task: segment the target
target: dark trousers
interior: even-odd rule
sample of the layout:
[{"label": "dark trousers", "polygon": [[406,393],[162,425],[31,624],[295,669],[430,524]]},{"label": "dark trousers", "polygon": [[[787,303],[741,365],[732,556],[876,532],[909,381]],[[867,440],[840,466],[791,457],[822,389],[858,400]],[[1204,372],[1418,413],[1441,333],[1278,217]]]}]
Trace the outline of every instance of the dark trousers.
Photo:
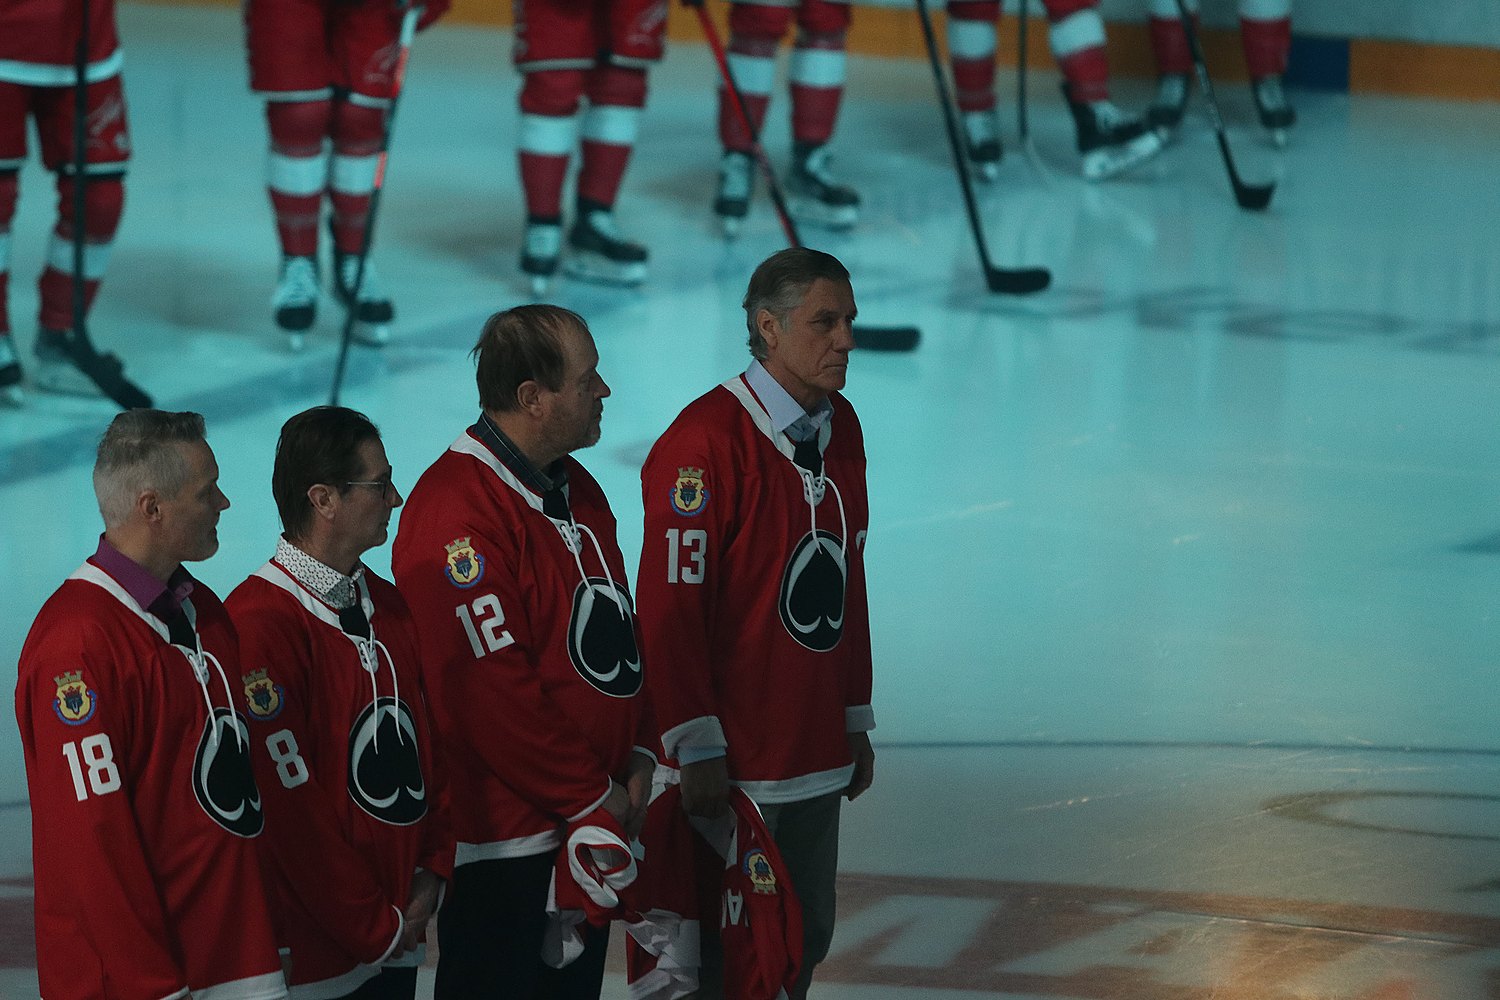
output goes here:
[{"label": "dark trousers", "polygon": [[540,957],[547,920],[545,912],[549,882],[556,858],[550,853],[519,858],[474,862],[458,866],[438,918],[439,955],[434,1000],[599,1000],[608,941],[608,928],[584,927],[585,953],[561,970],[548,967]]},{"label": "dark trousers", "polygon": [[359,988],[345,996],[343,1000],[414,1000],[417,986],[417,967],[407,968],[384,968],[378,975],[362,984]]}]

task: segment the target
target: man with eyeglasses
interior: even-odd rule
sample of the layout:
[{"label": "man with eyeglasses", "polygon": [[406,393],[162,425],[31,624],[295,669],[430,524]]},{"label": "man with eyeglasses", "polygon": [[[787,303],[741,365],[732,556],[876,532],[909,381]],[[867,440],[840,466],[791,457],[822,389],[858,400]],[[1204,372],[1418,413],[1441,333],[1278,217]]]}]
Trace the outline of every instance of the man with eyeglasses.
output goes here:
[{"label": "man with eyeglasses", "polygon": [[453,863],[443,778],[436,770],[415,625],[399,592],[362,565],[361,555],[386,541],[391,513],[403,502],[376,427],[364,415],[342,407],[315,407],[287,420],[277,445],[271,485],[284,530],[273,557],[232,593],[226,603],[241,635],[243,692],[251,728],[251,753],[268,815],[265,864],[280,945],[290,953],[288,983],[298,997],[413,1000],[426,923],[437,910]]}]

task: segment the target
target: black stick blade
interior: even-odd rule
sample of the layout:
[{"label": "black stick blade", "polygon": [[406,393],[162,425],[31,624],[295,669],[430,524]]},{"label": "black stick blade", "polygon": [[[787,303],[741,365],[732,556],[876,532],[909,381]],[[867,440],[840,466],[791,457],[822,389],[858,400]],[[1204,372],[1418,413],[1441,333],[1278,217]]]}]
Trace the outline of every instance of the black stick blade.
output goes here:
[{"label": "black stick blade", "polygon": [[1047,268],[1031,268],[1005,269],[992,267],[986,270],[986,279],[989,291],[1000,294],[1021,295],[1032,294],[1043,290],[1050,286],[1052,275]]},{"label": "black stick blade", "polygon": [[1251,185],[1240,182],[1234,185],[1234,194],[1237,204],[1243,209],[1251,211],[1261,211],[1267,208],[1273,196],[1275,184]]},{"label": "black stick blade", "polygon": [[907,352],[915,349],[920,339],[920,331],[913,326],[875,327],[856,325],[853,331],[855,347],[861,350],[892,352]]}]

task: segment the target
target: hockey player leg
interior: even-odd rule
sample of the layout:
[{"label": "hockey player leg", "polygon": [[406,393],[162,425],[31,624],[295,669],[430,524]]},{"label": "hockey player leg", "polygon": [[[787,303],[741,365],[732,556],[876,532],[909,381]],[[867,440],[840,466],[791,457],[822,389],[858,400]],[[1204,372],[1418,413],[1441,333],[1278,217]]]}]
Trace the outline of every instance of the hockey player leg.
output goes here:
[{"label": "hockey player leg", "polygon": [[368,245],[366,230],[389,101],[352,92],[334,101],[332,130],[333,153],[329,178],[329,191],[332,208],[330,227],[333,239],[334,286],[339,302],[354,313],[353,340],[371,346],[380,346],[388,341],[395,308],[383,289],[372,260],[361,261],[361,253]]},{"label": "hockey player leg", "polygon": [[293,351],[303,347],[303,334],[315,321],[319,291],[317,257],[320,214],[324,192],[328,184],[329,161],[327,144],[332,122],[332,101],[326,98],[314,100],[282,100],[273,94],[267,102],[266,113],[270,142],[268,165],[268,190],[281,251],[281,264],[271,302],[276,324],[287,333]]},{"label": "hockey player leg", "polygon": [[[730,74],[744,101],[745,111],[757,136],[761,133],[776,73],[775,61],[777,48],[793,17],[790,8],[754,3],[733,3],[729,19],[730,35],[727,56]],[[718,129],[723,150],[713,207],[726,236],[736,236],[747,214],[754,184],[751,133],[740,120],[728,91],[721,83],[718,98]]]},{"label": "hockey player leg", "polygon": [[577,215],[569,236],[570,253],[565,266],[570,275],[584,280],[634,287],[646,279],[648,254],[645,247],[621,236],[611,212],[635,142],[647,87],[646,70],[603,62],[589,72],[585,86],[589,107],[582,120],[581,166],[577,194]]},{"label": "hockey player leg", "polygon": [[[1149,0],[1149,30],[1158,76],[1156,93],[1147,113],[1148,124],[1167,139],[1176,131],[1184,116],[1188,97],[1192,59],[1175,0]],[[1189,3],[1196,23],[1197,3]]]},{"label": "hockey player leg", "polygon": [[584,89],[585,73],[582,69],[543,69],[526,72],[520,98],[521,121],[518,148],[519,169],[528,215],[519,269],[528,276],[533,294],[541,296],[558,268],[562,239],[561,197],[570,159],[578,134],[577,110]]},{"label": "hockey player leg", "polygon": [[834,130],[846,76],[845,40],[850,17],[848,5],[824,0],[804,0],[798,14],[799,31],[790,66],[790,85],[793,108],[793,164],[786,183],[789,210],[801,221],[836,229],[850,228],[857,222],[860,197],[852,188],[836,180],[830,170],[830,156],[827,146]]},{"label": "hockey player leg", "polygon": [[18,169],[0,165],[0,403],[15,406],[24,403],[23,375],[18,352],[11,334],[8,316],[8,290],[11,222],[13,218],[18,192]]},{"label": "hockey player leg", "polygon": [[1251,89],[1260,121],[1276,145],[1283,146],[1287,143],[1287,131],[1295,122],[1295,112],[1285,96],[1283,82],[1291,43],[1290,0],[1241,0],[1239,6],[1242,44],[1251,80]]},{"label": "hockey player leg", "polygon": [[1104,25],[1093,0],[1044,0],[1049,15],[1051,48],[1064,77],[1063,91],[1075,123],[1078,150],[1081,156],[1083,177],[1092,181],[1117,176],[1160,152],[1164,140],[1137,117],[1126,115],[1110,101]]},{"label": "hockey player leg", "polygon": [[966,153],[975,173],[983,180],[995,180],[1003,151],[995,108],[996,102],[994,85],[997,42],[996,22],[1000,13],[999,0],[951,0],[948,4],[948,47],[956,94],[956,101],[964,131]]},{"label": "hockey player leg", "polygon": [[[58,173],[59,218],[49,242],[47,260],[38,283],[40,302],[40,332],[36,346],[37,367],[34,380],[37,387],[48,392],[98,398],[102,393],[95,379],[80,367],[80,361],[95,362],[90,350],[86,359],[80,352],[86,346],[73,332],[74,258],[74,183],[71,173]],[[107,267],[113,240],[123,210],[123,167],[110,172],[92,174],[86,179],[84,224],[83,287],[85,313],[92,305]],[[118,370],[119,360],[105,354],[99,358]]]}]

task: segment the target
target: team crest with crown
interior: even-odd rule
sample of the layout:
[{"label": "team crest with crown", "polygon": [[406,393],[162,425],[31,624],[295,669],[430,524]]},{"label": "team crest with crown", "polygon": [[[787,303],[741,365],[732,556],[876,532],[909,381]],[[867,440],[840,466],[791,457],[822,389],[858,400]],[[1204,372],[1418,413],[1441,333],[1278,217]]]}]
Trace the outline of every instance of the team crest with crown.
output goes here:
[{"label": "team crest with crown", "polygon": [[83,681],[82,670],[65,672],[53,678],[57,686],[54,710],[59,719],[67,725],[82,725],[92,718],[97,706],[97,696]]},{"label": "team crest with crown", "polygon": [[485,565],[483,557],[471,545],[471,536],[465,536],[445,545],[446,557],[445,575],[453,585],[462,589],[467,589],[477,584],[483,578]]},{"label": "team crest with crown", "polygon": [[700,468],[686,467],[679,467],[679,476],[672,487],[671,502],[674,510],[685,516],[696,516],[704,511],[709,495],[703,480],[704,470]]},{"label": "team crest with crown", "polygon": [[243,675],[244,690],[248,709],[252,717],[260,721],[269,721],[277,717],[284,707],[284,689],[269,678],[267,670],[262,669]]},{"label": "team crest with crown", "polygon": [[755,892],[763,894],[775,894],[777,890],[777,880],[773,869],[764,851],[752,848],[745,856],[743,866],[745,872],[751,881]]}]

